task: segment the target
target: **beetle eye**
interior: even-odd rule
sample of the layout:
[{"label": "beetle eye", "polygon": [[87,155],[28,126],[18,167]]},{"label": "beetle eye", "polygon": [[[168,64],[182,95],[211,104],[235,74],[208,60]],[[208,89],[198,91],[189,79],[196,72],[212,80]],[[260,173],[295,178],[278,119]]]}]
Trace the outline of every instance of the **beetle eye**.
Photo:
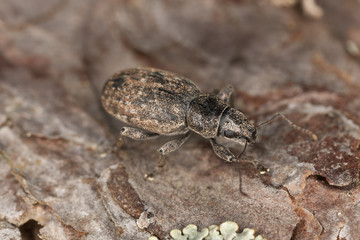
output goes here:
[{"label": "beetle eye", "polygon": [[224,135],[225,137],[230,138],[234,138],[235,137],[235,133],[233,131],[229,130],[225,130]]}]

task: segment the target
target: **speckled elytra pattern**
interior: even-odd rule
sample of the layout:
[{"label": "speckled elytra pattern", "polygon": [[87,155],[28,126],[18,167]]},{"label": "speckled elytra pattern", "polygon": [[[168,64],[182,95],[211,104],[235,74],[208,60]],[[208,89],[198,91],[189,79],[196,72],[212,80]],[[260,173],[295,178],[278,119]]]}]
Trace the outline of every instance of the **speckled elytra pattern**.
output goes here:
[{"label": "speckled elytra pattern", "polygon": [[188,79],[173,73],[161,70],[148,68],[135,68],[122,71],[115,74],[105,85],[103,89],[102,100],[103,105],[107,112],[124,122],[136,127],[155,133],[167,135],[176,135],[187,131],[186,117],[188,108],[190,101],[199,95],[200,91],[197,86]]}]

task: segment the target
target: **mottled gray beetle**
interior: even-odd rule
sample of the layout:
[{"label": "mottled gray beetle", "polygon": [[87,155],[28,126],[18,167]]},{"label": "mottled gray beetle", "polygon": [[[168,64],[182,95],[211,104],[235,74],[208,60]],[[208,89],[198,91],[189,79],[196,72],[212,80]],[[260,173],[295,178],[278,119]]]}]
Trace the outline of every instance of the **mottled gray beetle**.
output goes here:
[{"label": "mottled gray beetle", "polygon": [[217,95],[201,93],[199,89],[191,80],[171,72],[150,68],[133,68],[115,73],[105,84],[101,98],[103,106],[106,111],[118,119],[137,128],[124,127],[120,130],[122,135],[138,140],[150,139],[160,135],[181,135],[176,139],[166,143],[158,150],[162,156],[176,150],[188,139],[191,131],[198,133],[203,137],[209,139],[217,156],[227,161],[237,161],[238,159],[228,148],[216,142],[215,137],[227,139],[239,143],[255,143],[256,137],[256,127],[250,123],[242,112],[229,106],[230,99],[233,89],[230,85],[220,91]]}]

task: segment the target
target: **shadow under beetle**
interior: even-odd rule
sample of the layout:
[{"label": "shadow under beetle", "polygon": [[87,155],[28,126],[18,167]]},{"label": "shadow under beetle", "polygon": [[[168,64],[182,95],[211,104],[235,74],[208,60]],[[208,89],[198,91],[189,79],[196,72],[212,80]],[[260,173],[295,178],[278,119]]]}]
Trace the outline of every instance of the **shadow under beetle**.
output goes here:
[{"label": "shadow under beetle", "polygon": [[[160,135],[179,136],[175,140],[171,140],[158,149],[162,156],[176,150],[189,138],[191,132],[196,132],[206,139],[210,139],[211,144],[216,155],[228,162],[240,160],[227,147],[216,142],[215,137],[224,138],[241,144],[245,143],[255,143],[256,137],[256,126],[250,123],[242,112],[230,106],[230,98],[234,88],[229,85],[216,94],[203,94],[191,80],[177,74],[157,69],[139,67],[121,71],[113,75],[105,84],[101,96],[102,104],[107,112],[123,122],[135,127],[124,127],[120,130],[122,135],[138,140],[150,139]],[[303,129],[292,123],[281,114],[277,114],[273,119],[280,116],[296,128],[305,132],[312,134],[309,130]]]}]

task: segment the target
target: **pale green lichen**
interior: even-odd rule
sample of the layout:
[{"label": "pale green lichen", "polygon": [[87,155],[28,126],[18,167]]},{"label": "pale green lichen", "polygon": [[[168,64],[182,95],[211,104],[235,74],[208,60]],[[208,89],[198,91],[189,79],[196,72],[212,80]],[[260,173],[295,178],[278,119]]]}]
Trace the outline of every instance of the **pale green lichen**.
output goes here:
[{"label": "pale green lichen", "polygon": [[158,238],[154,236],[152,236],[147,239],[149,240],[158,240]]},{"label": "pale green lichen", "polygon": [[237,235],[234,239],[235,240],[251,239],[255,239],[254,238],[255,231],[253,229],[245,228],[242,233],[238,234]]},{"label": "pale green lichen", "polygon": [[178,240],[186,240],[188,239],[187,236],[183,236],[181,230],[177,229],[173,229],[172,231],[171,229],[170,235],[173,239]]},{"label": "pale green lichen", "polygon": [[220,226],[220,231],[224,238],[224,240],[230,240],[234,239],[237,235],[237,233],[236,233],[239,228],[237,224],[236,223],[231,221],[229,221],[222,223]]},{"label": "pale green lichen", "polygon": [[[220,226],[212,225],[210,227],[202,229],[199,233],[196,225],[190,224],[186,226],[183,230],[175,229],[171,230],[170,235],[172,238],[172,240],[267,240],[260,235],[255,237],[255,230],[253,229],[245,228],[241,233],[237,233],[239,227],[236,223],[231,221],[228,221],[221,224]],[[156,237],[152,236],[147,240],[158,240]]]},{"label": "pale green lichen", "polygon": [[209,235],[204,239],[207,240],[223,240],[223,236],[220,234],[219,230],[219,226],[215,225],[211,225],[209,228]]},{"label": "pale green lichen", "polygon": [[[205,238],[209,234],[209,230],[206,228],[202,229],[202,231],[200,232],[197,231],[197,226],[192,224],[188,225],[183,229],[183,234],[188,237],[188,240],[201,240]],[[173,239],[176,240],[178,239]]]}]

